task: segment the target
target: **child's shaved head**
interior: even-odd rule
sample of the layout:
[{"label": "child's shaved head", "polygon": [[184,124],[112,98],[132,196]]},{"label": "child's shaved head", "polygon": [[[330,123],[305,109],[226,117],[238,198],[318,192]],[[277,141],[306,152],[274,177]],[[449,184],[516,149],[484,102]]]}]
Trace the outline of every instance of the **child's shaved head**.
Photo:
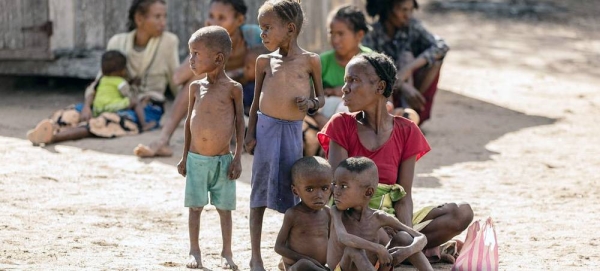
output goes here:
[{"label": "child's shaved head", "polygon": [[347,170],[349,172],[359,174],[365,174],[371,175],[367,178],[369,187],[377,187],[378,182],[379,178],[376,164],[370,159],[366,157],[351,157],[341,161],[337,168],[342,168]]},{"label": "child's shaved head", "polygon": [[310,156],[308,157],[304,157],[296,161],[292,167],[291,172],[293,184],[296,185],[301,180],[307,179],[308,176],[314,176],[320,174],[326,174],[332,177],[333,173],[332,168],[328,162],[328,161],[321,157],[316,156],[314,157]]},{"label": "child's shaved head", "polygon": [[197,42],[202,42],[205,46],[214,51],[218,53],[223,53],[226,59],[230,56],[232,49],[232,42],[230,37],[228,33],[225,28],[218,26],[207,26],[201,28],[193,33],[188,43],[191,44]]}]

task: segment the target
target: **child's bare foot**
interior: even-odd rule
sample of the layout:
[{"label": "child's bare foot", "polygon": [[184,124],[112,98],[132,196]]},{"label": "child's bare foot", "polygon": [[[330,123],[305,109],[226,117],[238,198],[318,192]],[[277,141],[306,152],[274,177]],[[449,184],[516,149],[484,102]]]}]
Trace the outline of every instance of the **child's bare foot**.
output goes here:
[{"label": "child's bare foot", "polygon": [[203,268],[200,251],[190,251],[188,263],[186,265],[187,268],[194,269],[198,269]]},{"label": "child's bare foot", "polygon": [[32,142],[36,146],[43,143],[45,144],[51,142],[54,132],[53,121],[46,119],[37,124],[35,128],[27,132],[27,136],[28,140]]},{"label": "child's bare foot", "polygon": [[[232,255],[226,255],[223,253],[220,255],[222,256],[221,260],[221,264],[224,269],[239,270],[237,265],[234,263]],[[224,261],[226,262],[223,262]]]},{"label": "child's bare foot", "polygon": [[250,270],[253,271],[266,271],[266,269],[264,267],[264,265],[262,259],[254,260],[256,259],[251,259],[250,264]]},{"label": "child's bare foot", "polygon": [[156,122],[154,121],[150,122],[149,122],[142,126],[142,130],[144,131],[148,131],[156,127]]},{"label": "child's bare foot", "polygon": [[167,145],[159,145],[159,143],[154,142],[148,146],[141,144],[138,145],[133,151],[136,156],[144,158],[145,157],[149,157],[162,156],[169,157],[173,155],[173,150]]}]

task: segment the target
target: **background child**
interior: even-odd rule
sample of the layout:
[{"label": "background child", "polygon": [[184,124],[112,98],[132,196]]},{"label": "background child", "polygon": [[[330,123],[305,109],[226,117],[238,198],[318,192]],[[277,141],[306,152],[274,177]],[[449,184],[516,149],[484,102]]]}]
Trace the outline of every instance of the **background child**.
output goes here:
[{"label": "background child", "polygon": [[96,88],[96,94],[92,103],[92,107],[94,118],[104,112],[115,112],[126,109],[134,109],[139,121],[140,131],[146,131],[156,127],[156,122],[145,122],[144,110],[149,98],[138,101],[137,95],[133,91],[127,80],[127,61],[125,55],[116,50],[109,50],[102,55],[101,63],[102,75]]},{"label": "background child", "polygon": [[[190,257],[187,268],[202,268],[199,234],[200,217],[203,207],[208,204],[208,193],[210,193],[211,204],[215,206],[220,217],[223,242],[223,248],[221,255],[227,262],[229,268],[238,269],[233,260],[231,245],[232,223],[231,212],[236,207],[236,186],[234,181],[241,175],[241,158],[244,127],[241,85],[225,75],[224,66],[231,52],[231,40],[225,28],[214,26],[209,26],[196,31],[189,40],[190,56],[190,66],[195,75],[206,74],[205,78],[194,82],[190,85],[188,114],[185,124],[185,139],[183,156],[178,165],[178,172],[186,178],[185,206],[190,208],[189,217]],[[236,149],[234,157],[230,152],[230,141],[234,131],[236,135]]]},{"label": "background child", "polygon": [[275,244],[275,251],[282,256],[285,266],[285,270],[317,271],[329,271],[325,267],[327,256],[327,246],[329,234],[330,212],[326,204],[331,194],[330,189],[333,176],[332,168],[324,158],[318,157],[303,157],[292,166],[292,192],[300,198],[301,202],[286,211],[282,225]]},{"label": "background child", "polygon": [[[298,200],[289,189],[291,184],[290,169],[294,162],[302,157],[302,121],[308,111],[313,113],[324,105],[319,55],[300,48],[297,41],[304,19],[303,11],[298,1],[286,0],[275,1],[269,0],[264,3],[259,10],[258,19],[264,46],[273,53],[259,56],[256,63],[256,84],[254,97],[250,112],[248,129],[245,146],[249,153],[254,154],[252,177],[252,189],[250,201],[250,226],[252,253],[250,265],[251,270],[264,270],[260,249],[263,216],[266,207],[282,213],[296,204]],[[311,78],[315,92],[311,92]]]},{"label": "background child", "polygon": [[[401,223],[394,217],[383,212],[372,209],[367,206],[377,187],[379,177],[376,165],[373,161],[365,157],[352,157],[344,160],[340,163],[334,174],[333,191],[335,205],[331,210],[333,222],[328,247],[328,256],[327,261],[329,266],[336,266],[335,270],[349,271],[354,270],[392,270],[394,266],[398,265],[407,258],[411,257],[411,262],[420,270],[432,270],[431,266],[421,251],[425,246],[427,241],[424,236]],[[379,235],[385,226],[392,228],[399,231],[386,246],[379,244]]]}]

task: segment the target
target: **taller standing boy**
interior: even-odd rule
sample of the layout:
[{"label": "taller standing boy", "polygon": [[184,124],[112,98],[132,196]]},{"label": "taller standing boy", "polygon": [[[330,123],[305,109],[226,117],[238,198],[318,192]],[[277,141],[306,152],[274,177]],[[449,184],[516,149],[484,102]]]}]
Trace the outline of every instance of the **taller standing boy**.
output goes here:
[{"label": "taller standing boy", "polygon": [[[252,255],[250,265],[251,270],[265,271],[260,250],[263,215],[267,207],[282,213],[297,203],[299,199],[291,193],[291,168],[295,161],[302,157],[302,122],[307,112],[314,112],[324,105],[324,100],[322,88],[321,68],[319,55],[307,51],[298,46],[297,39],[304,21],[304,15],[298,0],[268,0],[259,9],[258,19],[264,46],[272,53],[259,56],[256,63],[256,82],[254,99],[250,111],[248,129],[245,145],[247,151],[254,154],[252,177],[252,189],[250,201],[250,227]],[[311,78],[314,89],[314,94],[311,90]]]},{"label": "taller standing boy", "polygon": [[[189,93],[190,97],[187,118],[185,124],[185,139],[183,156],[178,165],[178,172],[186,177],[185,206],[190,208],[189,213],[190,257],[187,268],[202,268],[201,254],[199,244],[199,234],[200,216],[204,206],[208,204],[208,196],[210,192],[210,203],[215,206],[220,217],[223,243],[222,256],[229,268],[236,270],[231,248],[232,223],[231,212],[236,206],[236,186],[235,181],[241,174],[241,158],[244,127],[242,96],[242,86],[226,75],[224,67],[232,49],[231,39],[224,28],[217,26],[209,26],[196,31],[189,40],[190,66],[195,75],[207,74],[205,78],[191,83]],[[235,131],[236,138],[236,149],[234,157],[230,152],[230,140]]]}]

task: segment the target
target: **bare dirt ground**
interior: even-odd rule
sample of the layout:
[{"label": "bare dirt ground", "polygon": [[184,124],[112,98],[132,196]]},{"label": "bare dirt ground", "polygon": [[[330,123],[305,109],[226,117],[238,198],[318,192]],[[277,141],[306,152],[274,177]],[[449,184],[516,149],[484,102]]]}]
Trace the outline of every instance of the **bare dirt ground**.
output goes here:
[{"label": "bare dirt ground", "polygon": [[[600,210],[600,76],[600,21],[594,17],[600,9],[591,1],[535,1],[559,6],[559,12],[530,16],[509,16],[476,11],[452,10],[434,12],[426,9],[418,14],[432,31],[444,37],[453,48],[445,62],[433,117],[423,128],[433,150],[418,163],[415,194],[415,206],[463,200],[471,203],[477,219],[494,217],[498,238],[501,270],[594,270],[600,268],[600,234],[597,227]],[[183,270],[188,249],[187,211],[183,206],[184,179],[178,175],[175,166],[181,155],[183,136],[181,126],[172,139],[177,153],[171,158],[139,159],[132,155],[132,149],[139,143],[147,143],[158,135],[158,131],[110,140],[88,139],[43,147],[33,147],[25,138],[25,132],[54,110],[80,100],[82,95],[81,82],[56,81],[53,85],[3,78],[0,87],[0,255],[0,270],[78,269],[161,270]],[[234,258],[243,270],[247,269],[250,253],[248,226],[251,156],[244,156],[244,172],[238,183],[238,210],[234,212]],[[220,270],[220,231],[217,212],[210,206],[202,216],[201,239],[205,268]],[[283,216],[273,212],[267,212],[263,230],[263,256],[268,270],[276,270],[278,258],[272,248]],[[434,265],[437,270],[450,270],[450,265]]]}]

